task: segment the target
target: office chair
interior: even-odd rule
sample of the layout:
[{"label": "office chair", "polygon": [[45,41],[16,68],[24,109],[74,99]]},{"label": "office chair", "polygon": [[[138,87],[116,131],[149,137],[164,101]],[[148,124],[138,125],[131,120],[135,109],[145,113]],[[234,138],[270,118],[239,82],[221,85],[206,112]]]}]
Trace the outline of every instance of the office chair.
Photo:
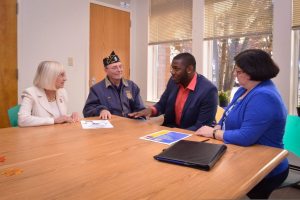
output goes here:
[{"label": "office chair", "polygon": [[285,181],[279,188],[290,187],[290,186],[296,188],[300,189],[300,147],[299,143],[300,139],[300,117],[296,116],[288,115],[286,123],[284,136],[283,138],[284,148],[289,151],[289,157],[288,155],[289,163],[289,175]]},{"label": "office chair", "polygon": [[18,114],[20,107],[20,105],[15,105],[17,106],[12,107],[9,109],[8,110],[8,115],[10,123],[12,127],[17,127],[18,125]]}]

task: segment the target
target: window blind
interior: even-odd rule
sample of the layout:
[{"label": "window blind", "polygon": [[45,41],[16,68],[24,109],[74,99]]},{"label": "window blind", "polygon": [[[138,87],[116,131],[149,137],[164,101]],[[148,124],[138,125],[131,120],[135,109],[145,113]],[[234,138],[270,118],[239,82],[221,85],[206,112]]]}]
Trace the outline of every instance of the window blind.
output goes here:
[{"label": "window blind", "polygon": [[229,38],[240,37],[252,35],[259,35],[270,34],[272,33],[273,15],[273,9],[272,0],[205,0],[205,24],[204,39],[208,40],[213,39]]},{"label": "window blind", "polygon": [[155,44],[171,42],[192,40],[192,0],[151,0],[149,23],[149,45]]},{"label": "window blind", "polygon": [[295,29],[300,29],[300,0],[293,0],[293,10],[292,8],[293,12],[292,10],[293,14],[291,15],[293,15],[292,20],[292,28]]}]

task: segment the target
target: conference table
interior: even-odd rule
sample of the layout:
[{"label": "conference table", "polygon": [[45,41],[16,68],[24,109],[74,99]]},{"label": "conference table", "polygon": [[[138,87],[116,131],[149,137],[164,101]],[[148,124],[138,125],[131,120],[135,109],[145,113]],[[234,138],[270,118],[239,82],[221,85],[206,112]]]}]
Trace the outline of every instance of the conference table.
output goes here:
[{"label": "conference table", "polygon": [[[23,128],[6,128],[0,129],[0,199],[117,199],[232,199],[242,198],[264,177],[288,155],[286,150],[257,145],[249,147],[242,147],[234,145],[227,145],[227,150],[210,171],[205,171],[188,167],[156,161],[153,156],[159,153],[170,145],[139,139],[142,136],[162,130],[168,130],[186,133],[193,133],[193,132],[181,129],[164,127],[150,120],[143,121],[113,116],[110,121],[114,128],[88,129],[83,129],[80,122],[46,126]],[[203,137],[193,135],[186,140],[203,141]],[[223,143],[220,141],[210,139],[208,143]]]}]

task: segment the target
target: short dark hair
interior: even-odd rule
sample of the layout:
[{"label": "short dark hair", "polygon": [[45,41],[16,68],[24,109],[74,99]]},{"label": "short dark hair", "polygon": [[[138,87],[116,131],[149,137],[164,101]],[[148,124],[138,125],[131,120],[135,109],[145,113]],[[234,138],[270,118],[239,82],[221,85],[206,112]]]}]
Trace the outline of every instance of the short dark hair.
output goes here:
[{"label": "short dark hair", "polygon": [[185,67],[188,67],[190,65],[194,66],[193,67],[194,72],[196,69],[196,61],[193,55],[189,53],[185,52],[183,53],[181,53],[177,55],[172,59],[175,60],[182,60],[183,63]]},{"label": "short dark hair", "polygon": [[276,63],[272,60],[271,56],[266,52],[262,50],[258,49],[249,49],[240,53],[234,57],[235,63],[238,67],[242,69],[245,73],[249,75],[251,80],[258,81],[264,81],[276,77],[280,70]]}]

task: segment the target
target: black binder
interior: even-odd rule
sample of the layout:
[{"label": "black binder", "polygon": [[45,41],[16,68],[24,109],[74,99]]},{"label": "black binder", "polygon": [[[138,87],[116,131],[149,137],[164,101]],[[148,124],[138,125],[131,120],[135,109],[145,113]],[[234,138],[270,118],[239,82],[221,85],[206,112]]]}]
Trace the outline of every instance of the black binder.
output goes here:
[{"label": "black binder", "polygon": [[154,156],[155,159],[161,161],[176,164],[192,167],[207,171],[211,169],[214,165],[225,152],[227,148],[227,146],[223,144],[216,144],[200,142],[195,141],[181,140],[168,148],[164,150],[159,154]]}]

